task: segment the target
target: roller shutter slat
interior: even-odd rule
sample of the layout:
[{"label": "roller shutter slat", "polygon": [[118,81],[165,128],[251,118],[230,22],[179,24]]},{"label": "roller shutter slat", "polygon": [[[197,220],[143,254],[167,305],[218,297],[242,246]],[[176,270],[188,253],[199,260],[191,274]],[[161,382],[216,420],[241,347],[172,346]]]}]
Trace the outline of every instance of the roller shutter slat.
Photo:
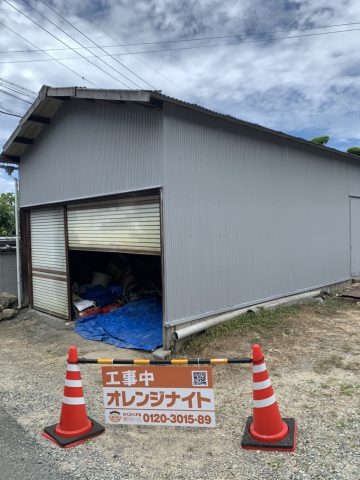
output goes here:
[{"label": "roller shutter slat", "polygon": [[[35,209],[30,212],[31,230],[31,257],[33,272],[32,278],[33,292],[33,305],[35,309],[50,311],[56,315],[66,318],[68,318],[68,288],[66,280],[67,274],[64,221],[64,213],[62,208],[54,208],[50,209]],[[47,272],[39,272],[35,269],[53,270],[62,274],[54,274]]]},{"label": "roller shutter slat", "polygon": [[[75,250],[109,251],[130,252],[148,254],[160,254],[160,211],[159,198],[152,197],[151,204],[140,203],[148,201],[147,197],[139,197],[110,203],[105,202],[83,205],[74,205],[68,208],[67,216],[69,248]],[[128,205],[131,201],[134,204]]]}]

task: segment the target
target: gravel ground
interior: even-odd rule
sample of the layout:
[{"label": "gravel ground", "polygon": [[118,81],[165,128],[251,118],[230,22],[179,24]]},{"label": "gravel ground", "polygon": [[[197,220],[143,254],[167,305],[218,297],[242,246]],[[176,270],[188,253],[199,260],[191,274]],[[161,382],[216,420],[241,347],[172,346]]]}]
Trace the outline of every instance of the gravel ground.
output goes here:
[{"label": "gravel ground", "polygon": [[[298,425],[297,451],[293,454],[288,453],[245,451],[239,448],[246,419],[251,412],[251,376],[249,366],[214,366],[217,424],[216,429],[202,429],[159,427],[109,427],[103,435],[87,443],[68,450],[62,450],[40,436],[41,428],[58,421],[64,380],[65,359],[68,346],[76,343],[80,354],[89,357],[139,357],[139,352],[118,349],[101,343],[85,341],[74,333],[71,327],[58,329],[44,322],[45,316],[25,309],[15,320],[0,322],[2,376],[0,380],[0,406],[29,438],[39,457],[39,478],[48,462],[56,468],[57,478],[109,480],[114,479],[206,479],[327,480],[358,480],[360,476],[360,404],[359,400],[360,384],[360,307],[354,302],[330,299],[322,305],[294,307],[285,315],[279,313],[279,321],[266,324],[258,322],[255,315],[252,327],[200,337],[186,348],[186,355],[237,356],[249,356],[252,341],[260,341],[263,345],[267,363],[282,414],[295,417]],[[100,367],[83,365],[82,374],[89,415],[103,423],[103,412]],[[19,442],[19,452],[29,447],[27,442]],[[8,480],[22,478],[13,474]],[[0,457],[6,454],[2,449]]]}]

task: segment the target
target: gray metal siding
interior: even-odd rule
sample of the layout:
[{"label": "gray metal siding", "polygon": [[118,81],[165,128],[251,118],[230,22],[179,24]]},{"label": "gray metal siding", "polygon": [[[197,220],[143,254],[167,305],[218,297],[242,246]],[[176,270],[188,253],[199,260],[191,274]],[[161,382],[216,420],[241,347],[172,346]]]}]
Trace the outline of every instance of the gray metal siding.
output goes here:
[{"label": "gray metal siding", "polygon": [[355,174],[359,180],[359,167],[348,164],[275,142],[265,141],[259,136],[240,134],[220,121],[216,122],[187,113],[183,109],[167,106],[164,117],[164,224],[166,283],[166,321],[173,324],[267,299],[273,298],[344,280],[350,277],[349,252],[349,179]]},{"label": "gray metal siding", "polygon": [[10,252],[0,252],[0,293],[5,291],[12,294],[17,295],[17,287],[16,264],[16,251]]},{"label": "gray metal siding", "polygon": [[20,207],[42,205],[56,202],[87,198],[155,187],[162,185],[162,112],[130,104],[116,104],[102,101],[92,102],[81,100],[68,100],[59,111],[49,126],[45,128],[43,134],[27,152],[20,164]]}]

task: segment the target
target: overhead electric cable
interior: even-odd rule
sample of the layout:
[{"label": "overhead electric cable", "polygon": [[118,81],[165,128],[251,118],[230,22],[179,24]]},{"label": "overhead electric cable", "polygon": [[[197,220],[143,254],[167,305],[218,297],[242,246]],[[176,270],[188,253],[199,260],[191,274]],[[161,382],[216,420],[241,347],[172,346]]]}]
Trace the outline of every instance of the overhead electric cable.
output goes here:
[{"label": "overhead electric cable", "polygon": [[[31,8],[52,25],[54,26],[72,40],[78,44],[84,49],[90,53],[91,53],[87,46],[83,45],[80,41],[75,38],[42,13],[25,0],[23,0],[25,4]],[[71,47],[61,40],[59,40],[70,48],[76,53],[89,62],[94,66],[99,69],[104,73],[109,76],[122,85],[130,89],[132,87],[121,81],[116,77],[99,66],[95,63],[88,59],[88,57],[81,54],[76,50],[72,47]],[[133,80],[129,78],[110,64],[97,56],[96,58],[109,67],[124,78],[139,88],[143,88]],[[45,31],[49,33],[53,36],[50,32],[42,27]],[[37,23],[34,21],[35,25]],[[7,1],[8,0],[2,0]]]},{"label": "overhead electric cable", "polygon": [[[347,33],[351,32],[360,31],[360,28],[356,29],[350,29],[337,31],[316,33],[299,35],[294,36],[276,37],[269,39],[254,40],[228,43],[197,46],[183,47],[168,49],[149,50],[128,52],[129,53],[113,53],[112,56],[124,56],[136,54],[147,54],[165,52],[176,52],[180,51],[196,49],[215,48],[227,46],[235,46],[244,44],[255,43],[273,43],[280,40],[293,39],[305,37],[343,33]],[[44,59],[31,59],[29,60],[24,60],[0,61],[0,64],[25,63],[40,62],[47,61],[51,61]],[[88,58],[93,57],[98,58],[107,56],[111,55],[92,55],[83,58]],[[65,57],[57,60],[70,60],[75,59],[78,57]]]},{"label": "overhead electric cable", "polygon": [[[135,54],[133,54],[125,47],[127,46],[123,46],[124,49],[134,57],[137,61],[141,63],[147,67],[155,73],[171,83],[180,90],[186,94],[193,97],[194,96],[185,90],[183,88],[170,78],[168,77],[158,70],[157,70],[144,60],[140,58]],[[111,39],[115,41],[117,41],[117,40],[113,35],[106,31],[96,23],[93,21],[88,19],[87,21],[89,22],[101,31]]]},{"label": "overhead electric cable", "polygon": [[[45,61],[55,61],[60,65],[64,67],[71,72],[83,80],[96,87],[100,88],[98,85],[92,82],[85,77],[69,67],[61,61],[61,60],[54,57],[47,52],[44,51],[42,52],[50,58],[49,60],[45,59],[42,60]],[[7,25],[0,21],[0,25],[2,25],[10,31],[19,37],[23,40],[36,48],[40,48],[38,46],[29,40],[24,37],[16,31],[11,28]]]},{"label": "overhead electric cable", "polygon": [[12,93],[5,91],[0,88],[0,93],[2,93],[6,95],[10,96],[18,100],[20,100],[30,105],[33,103],[20,97],[15,95]]},{"label": "overhead electric cable", "polygon": [[10,91],[24,96],[32,99],[33,101],[36,97],[36,95],[25,93],[27,92],[21,92],[23,91],[11,87],[4,83],[0,81],[0,86],[4,88],[5,88]]},{"label": "overhead electric cable", "polygon": [[0,82],[3,82],[15,88],[17,88],[27,93],[28,94],[35,96],[37,95],[36,92],[35,92],[24,87],[20,85],[10,81],[4,78],[0,77]]},{"label": "overhead electric cable", "polygon": [[[86,34],[84,33],[77,27],[60,13],[53,8],[46,0],[40,0],[53,12],[70,25],[74,29],[82,35],[88,40],[90,41],[98,48],[106,54],[110,53],[101,46]],[[148,82],[131,69],[115,58],[110,54],[111,58],[128,71],[152,89],[156,88]],[[112,68],[118,73],[126,78],[121,72],[117,70],[109,63],[106,62],[104,63]],[[141,86],[135,83],[139,88],[143,88]]]},{"label": "overhead electric cable", "polygon": [[[44,30],[72,50],[91,64],[107,75],[112,78],[116,81],[121,85],[127,88],[132,89],[131,85],[125,83],[115,76],[110,73],[106,70],[90,60],[89,61],[89,57],[83,55],[65,42],[60,39],[36,22],[30,17],[31,22],[32,21],[39,26]],[[23,0],[27,6],[28,6],[52,25],[54,26],[68,37],[79,45],[84,49],[90,53],[93,53],[89,49],[78,40],[71,35],[45,15],[38,10],[27,1]],[[101,58],[95,57],[108,67],[139,88],[143,88],[141,86],[118,70],[116,69],[110,64]],[[8,0],[2,0],[6,2]]]},{"label": "overhead electric cable", "polygon": [[0,105],[0,109],[3,111],[13,115],[18,115],[22,116],[23,115],[19,113],[12,110],[5,106],[1,104]]},{"label": "overhead electric cable", "polygon": [[[107,72],[100,67],[95,63],[94,64],[91,60],[75,50],[69,45],[58,37],[52,33],[40,24],[27,15],[19,9],[6,0],[1,0],[17,11],[22,15],[40,28],[58,41],[65,45],[67,47],[74,51],[77,55],[84,59],[101,71],[101,72],[106,74],[124,86],[128,88],[130,88],[129,86],[125,84],[115,77],[108,72]],[[34,7],[30,7],[33,8],[35,11]]]},{"label": "overhead electric cable", "polygon": [[[244,33],[238,33],[236,34],[222,35],[203,37],[196,37],[181,39],[157,41],[151,42],[129,43],[117,43],[108,45],[90,46],[87,47],[88,49],[107,48],[154,45],[189,42],[212,40],[241,37],[245,35]],[[314,30],[326,28],[330,28],[344,26],[360,25],[360,22],[351,22],[349,23],[335,24],[320,26],[297,28],[286,30],[280,30],[261,32],[261,35],[274,35],[281,33],[309,30]],[[22,50],[16,50],[0,51],[0,54],[15,53],[27,53],[59,51],[76,50],[83,50],[85,47],[71,47],[73,48],[65,47],[59,48],[40,49]],[[106,32],[93,21],[87,20],[101,30],[116,41],[113,36]],[[136,52],[128,52],[132,55],[136,55]],[[329,32],[317,32],[325,34]],[[346,31],[353,31],[351,30],[343,30]],[[255,41],[261,41],[260,39]]]},{"label": "overhead electric cable", "polygon": [[[28,108],[27,104],[21,103],[16,104],[17,101],[18,103],[18,99],[15,99],[11,97],[5,96],[1,96],[0,98],[2,103],[6,103],[12,107],[17,106],[20,108]],[[6,108],[8,108],[7,106]]]},{"label": "overhead electric cable", "polygon": [[0,109],[0,114],[1,114],[17,117],[22,118],[22,115],[8,112],[1,110]]}]

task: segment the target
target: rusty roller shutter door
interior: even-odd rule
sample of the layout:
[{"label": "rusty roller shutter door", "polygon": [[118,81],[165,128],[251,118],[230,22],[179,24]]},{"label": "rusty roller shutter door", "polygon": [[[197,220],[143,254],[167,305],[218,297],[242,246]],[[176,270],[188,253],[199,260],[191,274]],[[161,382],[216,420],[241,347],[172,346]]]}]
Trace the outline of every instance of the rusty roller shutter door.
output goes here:
[{"label": "rusty roller shutter door", "polygon": [[33,299],[33,307],[39,310],[51,313],[64,318],[68,318],[68,294],[67,261],[65,237],[64,216],[64,212],[63,208],[34,209],[30,213],[31,237],[31,253],[32,275]]},{"label": "rusty roller shutter door", "polygon": [[161,250],[160,243],[160,207],[159,196],[132,197],[115,200],[69,206],[67,215],[68,221],[68,234],[69,248],[73,250],[101,251],[160,255]]}]

